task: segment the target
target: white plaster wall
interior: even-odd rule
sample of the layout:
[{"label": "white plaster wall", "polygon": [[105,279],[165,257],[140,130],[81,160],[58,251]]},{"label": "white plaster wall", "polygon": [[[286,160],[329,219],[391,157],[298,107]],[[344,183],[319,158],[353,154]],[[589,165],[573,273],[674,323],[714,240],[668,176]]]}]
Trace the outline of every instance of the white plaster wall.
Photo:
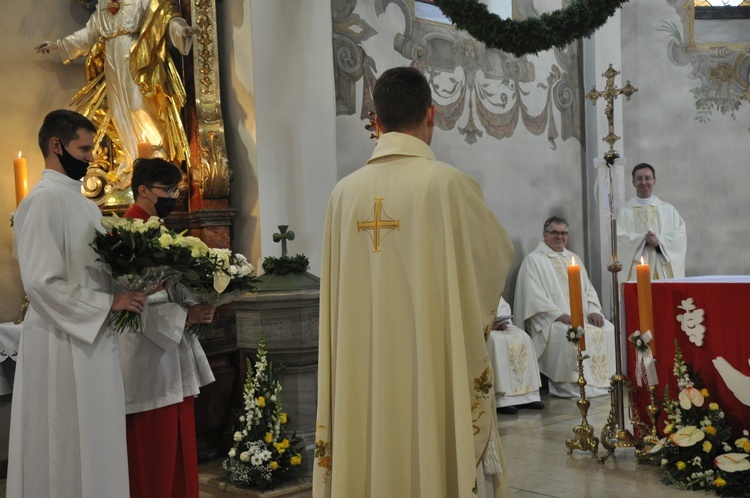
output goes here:
[{"label": "white plaster wall", "polygon": [[[626,3],[622,15],[622,31],[628,35],[622,37],[623,72],[639,89],[623,118],[627,137],[625,151],[631,165],[646,161],[657,169],[656,195],[674,205],[686,221],[688,233],[688,247],[686,271],[688,275],[732,274],[750,274],[750,253],[744,249],[750,244],[747,215],[750,210],[750,186],[748,170],[750,153],[750,103],[744,100],[735,120],[715,112],[707,125],[695,121],[695,104],[690,89],[699,86],[699,81],[688,78],[690,66],[676,67],[667,56],[668,34],[657,30],[665,21],[682,26],[674,8],[661,1]],[[625,186],[633,193],[630,183]]]}]

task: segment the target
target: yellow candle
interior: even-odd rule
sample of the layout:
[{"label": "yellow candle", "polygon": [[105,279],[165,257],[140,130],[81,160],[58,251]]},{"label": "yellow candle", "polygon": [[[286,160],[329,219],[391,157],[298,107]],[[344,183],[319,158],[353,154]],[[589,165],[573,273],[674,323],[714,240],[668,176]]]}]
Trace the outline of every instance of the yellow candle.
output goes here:
[{"label": "yellow candle", "polygon": [[[641,334],[649,331],[655,338],[655,333],[653,329],[653,312],[650,273],[650,266],[644,263],[641,257],[641,264],[636,266],[637,280],[637,289],[639,312],[639,321]],[[649,343],[652,353],[655,354],[655,342],[653,338]]]},{"label": "yellow candle", "polygon": [[18,157],[13,159],[15,184],[15,190],[17,205],[18,206],[28,193],[28,189],[27,168],[26,159],[21,156],[21,152],[19,150]]},{"label": "yellow candle", "polygon": [[[581,285],[581,270],[579,265],[575,264],[575,260],[573,257],[571,264],[567,267],[569,288],[569,293],[571,324],[572,327],[584,327],[582,298]],[[585,343],[583,335],[578,343],[581,350],[585,350]]]},{"label": "yellow candle", "polygon": [[152,158],[152,147],[150,143],[146,142],[139,142],[137,145],[137,152],[139,158]]}]

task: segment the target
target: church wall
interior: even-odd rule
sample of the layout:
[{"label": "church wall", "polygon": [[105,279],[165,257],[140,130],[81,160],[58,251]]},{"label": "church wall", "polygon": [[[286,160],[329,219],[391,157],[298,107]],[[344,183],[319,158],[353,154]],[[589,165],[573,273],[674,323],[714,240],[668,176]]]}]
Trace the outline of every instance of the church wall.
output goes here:
[{"label": "church wall", "polygon": [[78,64],[62,65],[57,53],[45,56],[36,54],[33,48],[45,40],[54,40],[79,28],[88,20],[89,12],[74,2],[50,2],[43,0],[30,0],[23,2],[7,2],[0,17],[0,32],[3,36],[0,45],[0,105],[4,116],[0,121],[0,169],[2,180],[0,184],[0,297],[0,322],[16,319],[23,295],[17,261],[12,255],[12,232],[7,219],[16,208],[12,160],[20,150],[27,159],[29,186],[37,184],[44,168],[43,158],[37,144],[37,133],[43,118],[50,110],[67,107],[70,98],[84,83],[83,65]]},{"label": "church wall", "polygon": [[[714,109],[708,123],[697,122],[696,102],[690,90],[701,86],[701,80],[690,77],[692,69],[690,58],[697,60],[694,54],[685,58],[684,65],[677,66],[674,61],[686,56],[679,48],[669,57],[671,34],[662,30],[668,22],[677,26],[685,40],[682,23],[675,7],[677,0],[655,1],[626,3],[622,15],[622,31],[628,35],[622,37],[623,73],[639,90],[630,103],[626,104],[624,120],[627,137],[625,152],[631,166],[641,162],[648,162],[657,168],[656,195],[674,205],[686,221],[688,233],[687,275],[746,274],[750,272],[750,254],[743,249],[750,243],[750,233],[747,229],[746,213],[750,212],[750,187],[747,170],[750,145],[748,122],[750,115],[750,102],[742,101],[734,120],[728,115],[722,115]],[[730,57],[713,57],[702,62],[711,66],[732,61]],[[628,172],[626,188],[633,193]],[[748,77],[745,67],[744,80]]]},{"label": "church wall", "polygon": [[[376,77],[389,68],[416,63],[433,79],[433,95],[437,103],[446,106],[459,99],[443,96],[455,82],[466,89],[465,102],[458,119],[446,129],[436,127],[432,144],[438,158],[455,166],[471,175],[480,183],[488,204],[509,233],[516,253],[504,294],[512,301],[516,275],[522,259],[541,242],[543,221],[552,214],[566,217],[571,225],[570,249],[585,258],[583,215],[584,210],[582,168],[583,149],[579,139],[568,134],[581,134],[580,97],[582,89],[576,55],[549,51],[536,56],[517,59],[495,51],[488,52],[467,35],[450,28],[412,18],[411,3],[405,0],[336,1],[339,11],[334,10],[334,69],[337,73],[337,104],[340,109],[349,106],[349,110],[339,112],[336,121],[338,174],[340,178],[362,166],[371,154],[374,144],[364,127],[367,121],[362,115],[369,74]],[[473,86],[474,81],[494,95],[480,100],[497,118],[522,102],[529,115],[539,116],[549,104],[554,126],[548,120],[535,135],[520,117],[515,127],[507,125],[504,138],[494,138],[478,118],[477,86]],[[344,75],[356,72],[350,66],[348,72],[342,70],[359,56],[354,47],[362,49],[361,77],[353,82]],[[569,98],[572,93],[578,98],[575,112],[562,110],[555,102]],[[480,133],[471,138],[459,130],[473,127]],[[345,83],[353,86],[353,98],[346,98]],[[524,93],[519,99],[511,90],[516,83]],[[489,102],[499,103],[501,98],[508,98],[504,106],[492,106]],[[553,140],[548,139],[552,129],[560,134]],[[429,48],[421,52],[419,42]],[[472,104],[470,120],[469,100]]]}]

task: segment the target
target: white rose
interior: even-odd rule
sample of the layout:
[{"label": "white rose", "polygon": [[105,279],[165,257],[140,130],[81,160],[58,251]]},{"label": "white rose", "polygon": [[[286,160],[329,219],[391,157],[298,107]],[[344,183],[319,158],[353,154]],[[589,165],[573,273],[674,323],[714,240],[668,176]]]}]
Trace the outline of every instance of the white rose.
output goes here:
[{"label": "white rose", "polygon": [[237,449],[234,448],[230,449],[228,455],[230,458],[234,458],[236,455],[236,450]]},{"label": "white rose", "polygon": [[159,243],[161,247],[166,248],[170,247],[174,242],[174,240],[172,236],[168,233],[163,233],[159,238]]},{"label": "white rose", "polygon": [[250,454],[247,452],[242,452],[240,455],[240,460],[244,462],[249,462],[250,460]]},{"label": "white rose", "polygon": [[242,441],[242,440],[244,436],[240,431],[234,433],[234,440],[237,442]]}]

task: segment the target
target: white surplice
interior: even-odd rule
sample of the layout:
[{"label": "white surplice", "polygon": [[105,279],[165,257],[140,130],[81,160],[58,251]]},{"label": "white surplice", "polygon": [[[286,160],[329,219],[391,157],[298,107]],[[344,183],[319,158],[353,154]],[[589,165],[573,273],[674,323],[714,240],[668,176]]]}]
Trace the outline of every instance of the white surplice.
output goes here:
[{"label": "white surplice", "polygon": [[[539,389],[541,385],[537,357],[532,339],[527,332],[517,327],[510,320],[505,330],[492,330],[487,342],[487,347],[494,374],[494,385],[497,407],[504,407],[540,401]],[[511,316],[511,307],[502,297],[498,306],[497,317]]]},{"label": "white surplice", "polygon": [[[645,263],[650,265],[652,279],[681,278],[685,276],[685,263],[687,244],[687,236],[685,222],[673,206],[654,196],[649,205],[643,206],[634,196],[625,204],[621,214],[617,221],[617,238],[619,258],[623,263],[623,277],[633,282],[636,277],[635,265],[640,264],[642,255]],[[660,241],[660,251],[645,244],[645,237],[648,231],[652,231]]]},{"label": "white surplice", "polygon": [[484,201],[477,182],[455,168],[435,160],[433,150],[421,140],[398,132],[381,136],[367,165],[338,182],[329,202],[324,236],[321,281],[318,399],[313,489],[315,498],[471,497],[476,486],[481,496],[503,496],[508,490],[507,472],[499,473],[504,464],[495,413],[491,371],[485,341],[513,254],[513,244]]},{"label": "white surplice", "polygon": [[[579,397],[579,391],[577,386],[578,372],[575,350],[565,336],[569,326],[555,320],[562,314],[570,314],[567,267],[574,255],[577,262],[581,260],[577,255],[566,249],[558,253],[541,241],[537,248],[525,257],[518,274],[515,296],[515,322],[520,327],[525,327],[532,337],[538,358],[539,370],[550,379],[550,394],[565,397]],[[591,357],[583,362],[585,376],[587,383],[587,394],[591,396],[604,395],[616,368],[614,327],[612,323],[606,320],[603,328],[586,323],[586,353]],[[589,279],[585,268],[581,264],[581,285],[583,297],[584,317],[594,312],[604,316],[597,294]]]},{"label": "white surplice", "polygon": [[96,230],[101,230],[99,208],[81,194],[81,183],[48,168],[39,182],[20,205],[15,216],[15,236],[22,279],[30,304],[23,326],[12,404],[7,497],[127,498],[129,494],[123,387],[119,364],[117,342],[108,320],[112,301],[112,279],[96,261],[97,257],[90,245]]}]

